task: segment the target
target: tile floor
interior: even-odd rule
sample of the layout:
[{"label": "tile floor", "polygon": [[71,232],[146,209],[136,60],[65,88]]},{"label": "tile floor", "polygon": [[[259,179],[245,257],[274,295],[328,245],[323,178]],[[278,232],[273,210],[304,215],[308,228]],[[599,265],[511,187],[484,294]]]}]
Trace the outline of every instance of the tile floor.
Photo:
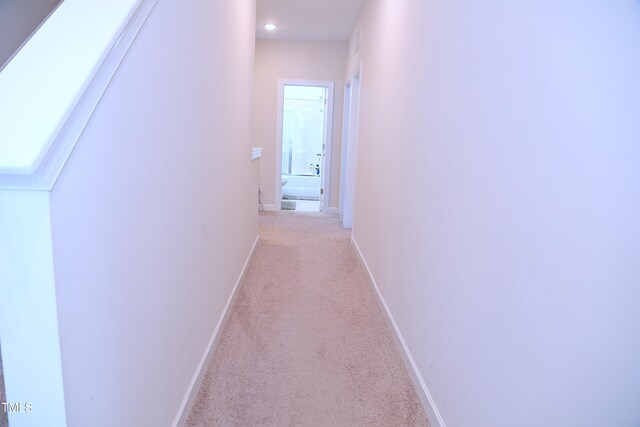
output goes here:
[{"label": "tile floor", "polygon": [[297,200],[287,199],[282,201],[282,210],[292,211],[311,212],[320,212],[320,201],[301,200]]},{"label": "tile floor", "polygon": [[320,210],[320,203],[319,201],[297,200],[296,201],[296,207],[295,211],[314,212],[319,212]]}]

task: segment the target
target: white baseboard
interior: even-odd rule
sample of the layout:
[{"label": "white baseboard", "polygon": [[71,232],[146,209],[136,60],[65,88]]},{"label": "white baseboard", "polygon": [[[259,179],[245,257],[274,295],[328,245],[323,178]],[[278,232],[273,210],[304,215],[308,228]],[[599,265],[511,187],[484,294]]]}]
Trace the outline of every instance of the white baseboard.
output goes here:
[{"label": "white baseboard", "polygon": [[367,273],[379,306],[385,315],[385,319],[393,332],[394,339],[400,351],[404,364],[432,427],[446,427],[444,422],[426,385],[394,319],[378,287],[374,277],[365,260],[356,241],[352,236],[352,242],[359,260]]},{"label": "white baseboard", "polygon": [[194,403],[203,380],[211,361],[230,312],[230,308],[234,302],[241,284],[246,274],[248,266],[255,252],[259,238],[259,236],[257,236],[229,297],[200,362],[188,387],[177,414],[172,425],[174,427],[183,427],[186,423],[191,410]]},{"label": "white baseboard", "polygon": [[338,207],[329,207],[326,212],[326,213],[331,214],[338,214],[339,212],[339,211]]}]

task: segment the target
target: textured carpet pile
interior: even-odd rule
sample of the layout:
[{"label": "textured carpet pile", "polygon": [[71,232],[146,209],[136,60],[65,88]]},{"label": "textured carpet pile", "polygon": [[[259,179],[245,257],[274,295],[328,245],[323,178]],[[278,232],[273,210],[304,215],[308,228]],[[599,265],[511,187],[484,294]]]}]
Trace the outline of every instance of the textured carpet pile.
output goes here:
[{"label": "textured carpet pile", "polygon": [[[2,361],[1,354],[1,348],[0,351],[0,403],[6,402],[6,396],[4,386],[4,378]],[[8,427],[8,414],[4,411],[2,406],[0,406],[0,427]]]},{"label": "textured carpet pile", "polygon": [[281,212],[260,214],[260,240],[188,420],[188,427],[211,426],[249,426],[258,425],[281,426],[428,426],[428,422],[374,296],[365,272],[359,263],[350,242],[350,232],[343,229],[337,216],[311,213]]}]

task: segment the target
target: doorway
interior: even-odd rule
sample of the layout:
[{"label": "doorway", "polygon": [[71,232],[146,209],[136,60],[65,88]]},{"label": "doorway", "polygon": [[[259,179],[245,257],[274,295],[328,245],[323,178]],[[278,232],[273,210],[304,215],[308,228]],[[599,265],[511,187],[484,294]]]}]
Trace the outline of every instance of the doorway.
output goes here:
[{"label": "doorway", "polygon": [[277,150],[280,155],[276,156],[276,196],[281,210],[307,211],[316,212],[327,211],[329,199],[330,169],[330,158],[333,94],[333,82],[297,81],[279,80],[279,96]]},{"label": "doorway", "polygon": [[360,63],[357,69],[345,85],[343,131],[343,136],[341,156],[340,193],[339,213],[342,215],[343,227],[349,229],[353,228],[353,221],[356,191],[356,178],[359,124],[360,93],[362,64]]}]

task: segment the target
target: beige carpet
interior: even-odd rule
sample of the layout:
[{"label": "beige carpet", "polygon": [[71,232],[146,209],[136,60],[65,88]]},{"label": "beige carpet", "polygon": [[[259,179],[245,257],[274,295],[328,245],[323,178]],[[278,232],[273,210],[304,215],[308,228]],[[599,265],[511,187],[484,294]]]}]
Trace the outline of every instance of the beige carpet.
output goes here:
[{"label": "beige carpet", "polygon": [[260,214],[260,242],[231,312],[230,316],[187,423],[188,427],[205,426],[428,426],[427,419],[405,370],[364,271],[358,262],[350,241],[350,232],[343,229],[337,216],[312,213],[282,212]]},{"label": "beige carpet", "polygon": [[[0,403],[6,402],[6,396],[4,386],[4,379],[2,362],[1,353],[1,348],[0,351]],[[6,412],[4,412],[2,404],[0,407],[0,427],[8,427],[8,417]]]}]

